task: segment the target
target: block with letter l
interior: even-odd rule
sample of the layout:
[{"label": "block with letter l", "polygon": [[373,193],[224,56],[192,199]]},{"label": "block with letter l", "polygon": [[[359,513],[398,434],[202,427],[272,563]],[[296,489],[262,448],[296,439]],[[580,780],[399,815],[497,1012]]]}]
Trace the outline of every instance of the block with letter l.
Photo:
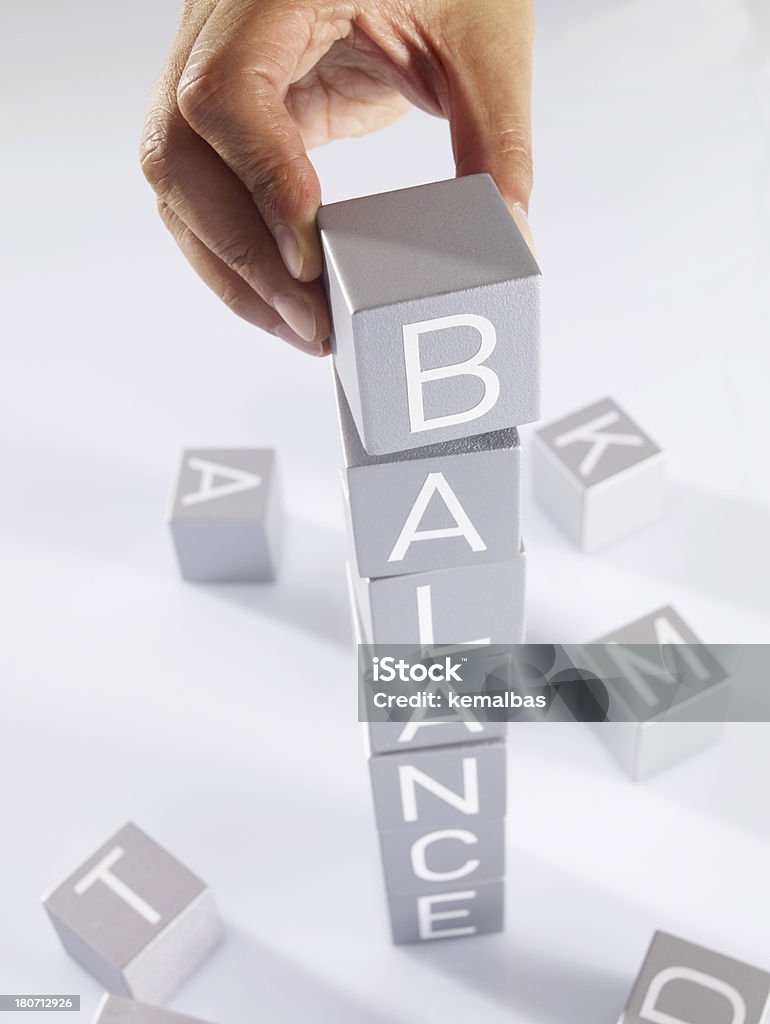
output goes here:
[{"label": "block with letter l", "polygon": [[326,282],[332,316],[332,348],[335,366],[365,451],[379,456],[516,426],[535,420],[539,414],[539,269],[530,249],[519,232],[490,175],[475,175],[329,205],[319,210],[319,225],[326,263]]},{"label": "block with letter l", "polygon": [[637,980],[618,1024],[770,1024],[770,973],[658,930],[654,936]]}]

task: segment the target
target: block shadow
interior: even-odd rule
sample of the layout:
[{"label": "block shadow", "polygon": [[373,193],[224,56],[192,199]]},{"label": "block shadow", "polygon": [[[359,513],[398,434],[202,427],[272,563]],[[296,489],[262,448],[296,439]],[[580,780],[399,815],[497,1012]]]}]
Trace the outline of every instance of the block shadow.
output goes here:
[{"label": "block shadow", "polygon": [[287,524],[283,559],[276,582],[268,584],[194,584],[210,594],[259,616],[291,624],[328,642],[351,649],[354,643],[345,576],[346,553],[343,534],[304,519],[290,517]]}]

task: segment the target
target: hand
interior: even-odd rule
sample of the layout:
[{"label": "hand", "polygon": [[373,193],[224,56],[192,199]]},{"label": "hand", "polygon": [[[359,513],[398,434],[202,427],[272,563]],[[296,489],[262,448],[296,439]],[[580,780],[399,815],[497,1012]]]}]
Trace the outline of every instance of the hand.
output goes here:
[{"label": "hand", "polygon": [[364,134],[393,121],[413,105],[449,120],[457,174],[490,173],[523,228],[531,185],[530,108],[532,13],[530,0],[185,0],[180,26],[167,64],[153,92],[142,142],[142,168],[157,195],[160,214],[195,270],[231,309],[246,320],[311,354],[328,352],[329,316],[320,281],[322,258],[315,222],[322,191],[305,149],[344,136]]}]

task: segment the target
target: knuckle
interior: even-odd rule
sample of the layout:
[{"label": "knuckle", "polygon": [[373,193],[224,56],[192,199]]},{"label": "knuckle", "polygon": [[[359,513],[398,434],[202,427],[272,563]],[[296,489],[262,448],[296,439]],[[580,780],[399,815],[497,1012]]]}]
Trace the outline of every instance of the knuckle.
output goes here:
[{"label": "knuckle", "polygon": [[182,73],[177,86],[176,97],[179,108],[188,123],[195,128],[201,127],[221,110],[231,94],[231,83],[232,75],[225,62],[218,56],[212,53],[207,52],[192,55]]},{"label": "knuckle", "polygon": [[253,278],[263,261],[263,255],[258,245],[240,238],[222,243],[217,250],[217,255],[228,267],[244,277]]},{"label": "knuckle", "polygon": [[174,167],[173,148],[167,124],[151,117],[143,134],[140,146],[140,165],[145,178],[158,195],[167,195],[173,184],[173,173]]},{"label": "knuckle", "polygon": [[218,291],[219,298],[227,308],[237,315],[242,316],[246,313],[246,304],[241,288],[231,282],[224,282],[220,287]]}]

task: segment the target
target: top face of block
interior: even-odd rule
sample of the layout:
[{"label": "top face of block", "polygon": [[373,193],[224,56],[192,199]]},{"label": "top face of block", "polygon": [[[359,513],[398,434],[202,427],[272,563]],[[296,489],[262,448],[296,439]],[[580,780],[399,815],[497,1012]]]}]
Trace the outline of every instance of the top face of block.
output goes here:
[{"label": "top face of block", "polygon": [[546,445],[573,479],[584,488],[600,484],[661,453],[661,449],[620,407],[612,398],[605,398],[537,431],[537,437]]},{"label": "top face of block", "polygon": [[275,452],[270,449],[187,449],[183,453],[175,488],[170,516],[171,521],[195,522],[264,520],[270,485],[275,473]]},{"label": "top face of block", "polygon": [[127,824],[44,899],[44,905],[48,911],[113,966],[123,969],[161,932],[207,889],[205,884],[169,853],[132,824]]},{"label": "top face of block", "polygon": [[620,1024],[740,1024],[766,1024],[770,1017],[770,974],[751,966],[662,932],[656,932]]},{"label": "top face of block", "polygon": [[[596,640],[590,647],[590,655],[609,690],[616,693],[635,721],[651,720],[674,707],[684,709],[706,693],[729,681],[724,668],[672,607],[666,606]],[[612,679],[623,679],[621,688]]]},{"label": "top face of block", "polygon": [[103,998],[92,1024],[207,1024],[201,1020],[182,1015],[113,995],[108,995]]},{"label": "top face of block", "polygon": [[337,374],[333,371],[336,398],[345,465],[349,468],[359,468],[422,459],[443,458],[495,451],[504,451],[520,448],[519,432],[514,428],[503,429],[485,434],[477,434],[440,443],[379,455],[370,454],[364,449],[350,410],[350,406]]},{"label": "top face of block", "polygon": [[489,175],[476,175],[360,198],[321,207],[319,225],[327,254],[337,269],[349,311],[354,312],[539,275],[539,268],[526,242],[515,228],[508,209]]}]

